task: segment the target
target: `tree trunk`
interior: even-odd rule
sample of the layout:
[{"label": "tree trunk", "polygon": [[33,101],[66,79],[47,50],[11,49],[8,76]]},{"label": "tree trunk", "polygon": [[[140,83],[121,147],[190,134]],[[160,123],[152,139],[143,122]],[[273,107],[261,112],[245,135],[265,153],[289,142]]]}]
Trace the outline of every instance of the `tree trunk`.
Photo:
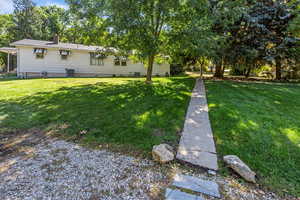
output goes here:
[{"label": "tree trunk", "polygon": [[152,81],[152,75],[153,67],[154,59],[155,55],[153,54],[154,55],[150,55],[148,58],[148,63],[147,74],[146,83],[151,83]]},{"label": "tree trunk", "polygon": [[223,78],[223,71],[224,73],[223,68],[223,62],[221,61],[222,62],[218,62],[216,65],[214,77],[219,78]]},{"label": "tree trunk", "polygon": [[203,77],[203,65],[201,63],[200,68],[200,75],[202,79]]},{"label": "tree trunk", "polygon": [[249,65],[246,70],[245,77],[248,78],[249,78],[251,71],[251,67]]},{"label": "tree trunk", "polygon": [[281,72],[281,67],[282,69],[281,63],[281,59],[279,58],[277,59],[276,60],[276,78],[274,79],[279,80],[283,79],[282,78],[281,75],[282,77]]},{"label": "tree trunk", "polygon": [[218,64],[217,66],[216,64],[216,67],[214,77],[219,78],[223,78],[222,70],[222,66]]},{"label": "tree trunk", "polygon": [[225,68],[226,68],[225,65],[222,65],[222,70],[221,74],[222,72],[222,78],[224,76]]}]

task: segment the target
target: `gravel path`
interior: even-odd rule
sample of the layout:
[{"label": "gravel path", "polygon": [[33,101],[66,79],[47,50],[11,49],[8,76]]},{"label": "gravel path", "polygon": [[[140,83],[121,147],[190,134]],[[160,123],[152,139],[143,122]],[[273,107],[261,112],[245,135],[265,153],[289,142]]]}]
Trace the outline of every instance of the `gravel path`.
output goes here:
[{"label": "gravel path", "polygon": [[30,152],[31,157],[18,156],[6,159],[0,163],[0,200],[17,199],[55,199],[59,200],[68,199],[130,199],[151,199],[155,198],[155,191],[160,191],[160,186],[166,179],[162,174],[154,170],[152,162],[101,150],[89,150],[72,143],[58,140],[54,140],[36,145]]},{"label": "gravel path", "polygon": [[[141,159],[102,150],[95,150],[85,148],[73,143],[55,139],[41,134],[39,130],[31,130],[30,133],[14,133],[0,134],[0,200],[29,200],[33,199],[62,200],[66,199],[71,200],[107,200],[132,199],[136,200],[151,199],[164,199],[164,190],[168,187],[172,180],[172,175],[177,173],[195,176],[207,180],[216,181],[219,185],[223,200],[300,200],[297,198],[289,197],[281,198],[271,192],[261,190],[259,187],[252,184],[241,183],[233,177],[211,176],[197,168],[185,167],[175,162],[161,167],[149,160]],[[218,200],[204,195],[202,199],[211,200]]]}]

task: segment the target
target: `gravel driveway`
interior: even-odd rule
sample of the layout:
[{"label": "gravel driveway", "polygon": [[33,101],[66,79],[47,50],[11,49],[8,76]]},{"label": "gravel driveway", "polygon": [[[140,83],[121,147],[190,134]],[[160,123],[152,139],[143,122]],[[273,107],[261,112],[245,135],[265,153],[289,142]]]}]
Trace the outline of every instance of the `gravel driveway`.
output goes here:
[{"label": "gravel driveway", "polygon": [[[219,175],[211,177],[196,168],[185,167],[175,163],[168,165],[168,169],[164,169],[151,161],[101,150],[88,149],[73,143],[48,137],[37,130],[31,130],[30,133],[12,133],[0,134],[0,200],[27,200],[36,199],[41,200],[45,199],[50,200],[107,200],[132,199],[136,200],[151,199],[164,199],[164,191],[172,181],[172,175],[176,173],[180,173],[214,181],[218,183],[220,187],[222,195],[222,199],[229,200],[234,200],[238,199],[243,200],[300,200],[293,197],[280,198],[272,192],[262,190],[257,186],[250,184],[239,183],[235,178],[231,177],[226,178]],[[215,198],[203,197],[203,199],[216,200]]]},{"label": "gravel driveway", "polygon": [[[50,139],[37,140],[39,144],[24,145],[24,141],[33,140],[32,135],[16,139],[14,144],[19,146],[18,150],[14,149],[9,155],[3,156],[0,160],[0,200],[17,199],[55,199],[59,200],[70,199],[74,200],[79,199],[158,199],[163,183],[167,179],[156,169],[151,161],[140,159],[109,152],[104,150],[90,150],[75,144],[60,140]],[[2,144],[2,154],[4,154],[3,148],[4,144]]]}]

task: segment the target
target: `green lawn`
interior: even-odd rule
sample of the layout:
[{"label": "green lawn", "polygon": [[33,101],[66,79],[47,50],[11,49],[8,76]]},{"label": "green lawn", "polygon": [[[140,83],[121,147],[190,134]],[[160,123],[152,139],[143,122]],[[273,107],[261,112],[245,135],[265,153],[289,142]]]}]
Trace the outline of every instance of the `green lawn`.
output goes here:
[{"label": "green lawn", "polygon": [[[231,154],[237,155],[251,167],[258,175],[259,182],[265,186],[282,193],[288,193],[296,196],[300,196],[300,85],[284,85],[261,83],[243,83],[228,81],[206,81],[206,87],[208,94],[208,98],[210,113],[209,113],[216,141],[218,154],[221,156]],[[226,175],[228,171],[223,168],[223,171]]]},{"label": "green lawn", "polygon": [[[59,134],[77,137],[88,143],[124,145],[142,152],[150,152],[153,145],[165,142],[172,144],[177,144],[187,108],[195,79],[187,77],[175,77],[173,78],[155,78],[153,85],[146,85],[143,78],[68,78],[46,79],[11,80],[0,79],[0,134],[12,130],[28,130],[33,127],[42,130],[59,130]],[[227,81],[206,81],[211,120],[216,140],[218,155],[236,154],[249,165],[258,175],[258,179],[263,185],[280,192],[286,192],[298,196],[300,195],[300,85],[286,85],[255,83],[242,83]],[[220,171],[228,173],[225,167]]]},{"label": "green lawn", "polygon": [[0,80],[0,133],[12,130],[27,130],[34,127],[43,130],[59,129],[61,134],[82,137],[83,141],[97,143],[123,145],[149,153],[153,145],[165,142],[176,145],[179,138],[179,133],[183,125],[186,109],[189,102],[191,91],[194,85],[194,79],[187,77],[175,77],[173,78],[154,78],[154,85],[146,85],[143,78],[68,78],[46,79],[12,80]]}]

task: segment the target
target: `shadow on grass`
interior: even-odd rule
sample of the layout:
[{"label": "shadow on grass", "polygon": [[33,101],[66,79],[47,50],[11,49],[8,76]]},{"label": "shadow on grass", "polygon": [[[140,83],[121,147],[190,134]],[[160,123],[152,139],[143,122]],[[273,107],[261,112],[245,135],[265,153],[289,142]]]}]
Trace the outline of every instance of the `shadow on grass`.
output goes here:
[{"label": "shadow on grass", "polygon": [[163,142],[175,144],[179,137],[177,133],[182,129],[186,110],[190,97],[190,93],[194,84],[194,80],[190,78],[172,78],[168,82],[156,82],[152,85],[147,85],[142,81],[127,81],[122,84],[113,84],[100,82],[96,84],[84,85],[69,87],[63,87],[57,90],[50,92],[41,92],[34,95],[12,100],[4,101],[0,101],[0,128],[23,129],[28,129],[34,127],[44,130],[50,130],[54,127],[62,127],[60,134],[70,135],[82,137],[87,142],[123,144],[128,145],[141,150],[150,151],[153,145]]},{"label": "shadow on grass", "polygon": [[258,175],[259,181],[270,188],[279,191],[281,194],[286,193],[292,194],[296,196],[300,196],[300,133],[300,87],[296,85],[282,85],[255,83],[240,83],[229,81],[206,81],[210,114],[214,135],[216,139],[217,149],[220,156],[231,154],[237,155],[253,169]]}]

